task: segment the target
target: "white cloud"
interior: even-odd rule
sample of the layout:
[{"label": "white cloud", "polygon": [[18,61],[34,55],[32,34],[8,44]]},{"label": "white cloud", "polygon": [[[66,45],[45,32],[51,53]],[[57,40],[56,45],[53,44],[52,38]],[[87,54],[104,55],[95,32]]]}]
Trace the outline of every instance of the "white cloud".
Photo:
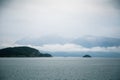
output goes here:
[{"label": "white cloud", "polygon": [[120,52],[120,46],[118,47],[95,47],[89,48],[83,47],[79,45],[73,44],[62,44],[64,45],[60,44],[48,44],[44,45],[40,47],[35,47],[38,48],[41,50],[47,51],[58,52],[60,51],[65,52]]},{"label": "white cloud", "polygon": [[0,48],[4,48],[10,46],[8,47],[22,46],[26,46],[35,48],[41,51],[45,51],[56,52],[116,52],[120,53],[120,46],[116,47],[117,46],[109,47],[95,47],[89,48],[83,47],[79,45],[73,44],[67,43],[69,44],[47,44],[42,46],[38,46],[26,45],[10,44],[2,44],[0,47]]}]

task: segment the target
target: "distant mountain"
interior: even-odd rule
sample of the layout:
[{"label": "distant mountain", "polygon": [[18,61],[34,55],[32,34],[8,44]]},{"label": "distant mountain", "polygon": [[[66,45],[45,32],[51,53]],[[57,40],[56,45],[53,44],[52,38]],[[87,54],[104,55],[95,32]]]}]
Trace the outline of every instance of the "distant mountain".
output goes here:
[{"label": "distant mountain", "polygon": [[48,54],[44,54],[40,52],[36,49],[28,47],[10,47],[8,48],[0,49],[0,57],[52,57],[52,55]]},{"label": "distant mountain", "polygon": [[34,39],[32,38],[33,39],[28,38],[22,39],[15,42],[15,44],[26,45],[31,45],[40,46],[46,44],[62,44],[71,43],[83,46],[84,47],[89,47],[87,48],[94,47],[99,47],[97,46],[102,47],[109,47],[116,46],[120,46],[120,39],[118,38],[103,37],[93,36],[87,36],[81,37],[74,39],[68,39],[58,36],[45,36],[43,37],[42,37]]},{"label": "distant mountain", "polygon": [[[88,36],[79,37],[74,39],[74,38],[69,39],[63,38],[59,36],[46,36],[34,39],[27,38],[16,41],[15,44],[25,45],[40,46],[42,47],[42,45],[49,44],[63,44],[64,47],[64,44],[75,44],[79,46],[79,45],[85,48],[86,49],[92,49],[92,47],[113,47],[113,48],[115,47],[116,48],[120,46],[120,38],[103,37],[97,36],[92,36],[88,35]],[[92,56],[93,57],[120,57],[120,52],[113,52],[115,51],[111,52],[113,51],[109,52],[108,50],[108,52],[96,51],[91,52],[91,51],[86,52],[82,51],[84,52],[80,51],[76,52],[77,51],[73,52],[75,51],[66,52],[61,50],[62,51],[49,52],[48,50],[47,52],[52,54],[54,56],[66,56],[79,57],[77,56],[81,57],[85,55],[86,54],[88,54]],[[44,50],[41,52],[45,52]],[[108,48],[104,48],[106,49]]]},{"label": "distant mountain", "polygon": [[80,45],[84,47],[99,47],[97,46],[102,47],[109,47],[116,46],[120,46],[120,39],[116,38],[104,37],[90,36],[83,36],[85,37],[81,37],[73,40],[72,43]]},{"label": "distant mountain", "polygon": [[68,42],[68,39],[62,38],[64,37],[56,36],[42,36],[44,37],[36,38],[26,38],[16,41],[15,44],[26,45],[31,45],[40,46],[46,44],[64,44]]},{"label": "distant mountain", "polygon": [[115,58],[120,58],[120,53],[114,52],[54,52],[50,53],[54,56],[61,57],[82,57],[87,54],[88,54],[93,57],[102,57]]}]

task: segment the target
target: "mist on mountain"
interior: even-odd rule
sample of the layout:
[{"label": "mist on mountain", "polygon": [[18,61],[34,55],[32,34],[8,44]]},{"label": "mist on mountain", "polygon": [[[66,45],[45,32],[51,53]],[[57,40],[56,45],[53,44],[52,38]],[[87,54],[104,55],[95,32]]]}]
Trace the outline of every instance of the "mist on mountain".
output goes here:
[{"label": "mist on mountain", "polygon": [[70,43],[80,45],[84,47],[90,48],[93,47],[109,47],[116,46],[120,46],[120,39],[118,38],[104,37],[96,36],[92,36],[88,35],[90,36],[86,36],[75,38],[64,38],[60,36],[46,36],[38,38],[26,38],[16,41],[15,44],[23,45],[27,45],[40,46],[48,44],[65,44]]}]

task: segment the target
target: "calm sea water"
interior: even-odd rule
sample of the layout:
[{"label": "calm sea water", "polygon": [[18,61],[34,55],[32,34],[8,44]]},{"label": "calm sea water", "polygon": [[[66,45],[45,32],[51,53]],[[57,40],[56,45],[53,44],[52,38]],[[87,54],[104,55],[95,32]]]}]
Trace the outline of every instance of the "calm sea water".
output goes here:
[{"label": "calm sea water", "polygon": [[65,57],[61,58],[54,57],[52,58],[0,58],[0,80],[120,80],[120,59],[104,58],[68,58]]}]

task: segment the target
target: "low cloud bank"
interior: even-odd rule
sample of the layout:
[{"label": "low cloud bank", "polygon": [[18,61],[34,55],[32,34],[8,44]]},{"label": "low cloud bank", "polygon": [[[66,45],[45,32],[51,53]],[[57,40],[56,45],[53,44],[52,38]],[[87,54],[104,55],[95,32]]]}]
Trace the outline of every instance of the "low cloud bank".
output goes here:
[{"label": "low cloud bank", "polygon": [[41,50],[47,51],[58,52],[60,51],[65,52],[120,52],[120,46],[118,47],[112,46],[114,47],[98,47],[100,46],[96,47],[88,48],[80,46],[81,45],[71,44],[62,44],[64,45],[58,44],[45,44],[47,45],[39,46],[34,46],[37,48]]},{"label": "low cloud bank", "polygon": [[117,46],[107,47],[98,47],[100,46],[96,47],[88,48],[78,45],[69,43],[67,44],[46,44],[42,46],[39,46],[25,45],[11,44],[7,45],[9,44],[2,44],[0,47],[0,48],[4,48],[10,46],[8,47],[21,46],[27,46],[35,48],[41,51],[45,51],[56,52],[116,52],[120,53],[120,46],[116,47]]}]

